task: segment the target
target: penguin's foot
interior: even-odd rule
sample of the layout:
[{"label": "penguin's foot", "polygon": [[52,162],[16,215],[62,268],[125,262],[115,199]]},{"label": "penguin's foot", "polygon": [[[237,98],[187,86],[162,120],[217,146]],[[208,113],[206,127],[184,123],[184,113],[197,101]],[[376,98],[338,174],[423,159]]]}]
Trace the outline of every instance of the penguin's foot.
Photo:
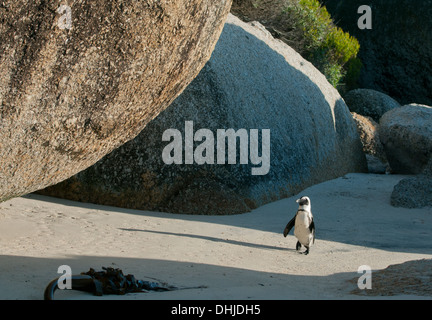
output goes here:
[{"label": "penguin's foot", "polygon": [[296,251],[299,251],[301,247],[301,244],[298,240],[296,246]]},{"label": "penguin's foot", "polygon": [[308,255],[309,253],[309,247],[306,247],[305,253],[304,251],[303,253],[304,255]]}]

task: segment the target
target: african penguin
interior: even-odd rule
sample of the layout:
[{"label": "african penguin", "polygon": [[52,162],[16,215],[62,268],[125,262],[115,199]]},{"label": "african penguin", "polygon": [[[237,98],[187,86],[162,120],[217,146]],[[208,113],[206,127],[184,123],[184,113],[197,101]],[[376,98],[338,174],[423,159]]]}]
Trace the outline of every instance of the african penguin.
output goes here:
[{"label": "african penguin", "polygon": [[298,240],[296,246],[296,250],[299,251],[302,245],[306,247],[305,255],[309,254],[309,249],[312,244],[315,240],[315,227],[311,210],[311,204],[310,200],[306,195],[295,201],[299,203],[299,207],[297,211],[295,216],[289,221],[285,228],[283,233],[285,238],[294,226],[294,234]]}]

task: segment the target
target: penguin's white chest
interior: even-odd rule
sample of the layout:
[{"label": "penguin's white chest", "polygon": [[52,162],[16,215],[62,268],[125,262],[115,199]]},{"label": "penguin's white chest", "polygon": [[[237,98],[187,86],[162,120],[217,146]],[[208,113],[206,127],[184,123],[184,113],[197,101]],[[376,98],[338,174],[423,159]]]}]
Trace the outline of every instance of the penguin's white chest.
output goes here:
[{"label": "penguin's white chest", "polygon": [[294,234],[301,244],[308,246],[312,243],[313,236],[312,235],[309,228],[311,221],[310,213],[306,211],[299,211],[296,217],[295,221],[295,225]]}]

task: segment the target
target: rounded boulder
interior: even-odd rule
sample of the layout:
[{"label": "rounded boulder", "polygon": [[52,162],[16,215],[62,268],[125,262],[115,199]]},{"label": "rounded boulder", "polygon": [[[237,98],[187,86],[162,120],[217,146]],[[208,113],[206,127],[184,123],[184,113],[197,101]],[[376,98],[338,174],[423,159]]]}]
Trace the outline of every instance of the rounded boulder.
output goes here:
[{"label": "rounded boulder", "polygon": [[134,137],[156,116],[170,104],[195,77],[210,57],[221,31],[231,4],[230,0],[146,1],[111,1],[93,0],[69,1],[69,6],[53,0],[20,0],[0,2],[0,108],[0,201],[31,192],[62,181],[94,164],[105,155]]},{"label": "rounded boulder", "polygon": [[424,105],[410,104],[392,110],[384,114],[380,120],[379,136],[384,148],[389,163],[393,173],[408,174],[417,174],[422,172],[432,154],[432,107]]}]

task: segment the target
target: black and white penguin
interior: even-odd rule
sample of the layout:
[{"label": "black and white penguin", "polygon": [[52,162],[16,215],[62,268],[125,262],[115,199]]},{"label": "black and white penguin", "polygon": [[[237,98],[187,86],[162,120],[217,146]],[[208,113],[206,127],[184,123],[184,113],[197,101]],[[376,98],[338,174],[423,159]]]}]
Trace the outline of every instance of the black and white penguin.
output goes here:
[{"label": "black and white penguin", "polygon": [[311,203],[309,197],[304,196],[299,199],[295,202],[299,203],[299,207],[297,211],[295,216],[289,221],[285,228],[283,233],[285,238],[294,226],[294,234],[298,240],[296,246],[296,250],[299,251],[302,245],[306,247],[305,256],[309,253],[310,246],[314,243],[315,239],[315,227],[313,217],[311,210]]}]

